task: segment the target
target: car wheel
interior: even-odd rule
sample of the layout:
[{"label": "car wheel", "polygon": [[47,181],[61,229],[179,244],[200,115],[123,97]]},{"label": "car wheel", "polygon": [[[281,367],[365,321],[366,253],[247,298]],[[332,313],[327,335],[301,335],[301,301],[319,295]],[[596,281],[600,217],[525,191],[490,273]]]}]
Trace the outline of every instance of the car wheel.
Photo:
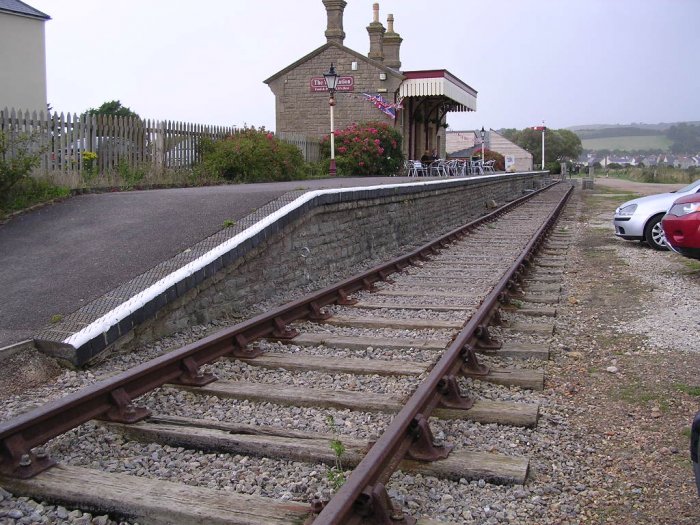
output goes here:
[{"label": "car wheel", "polygon": [[656,250],[668,250],[664,233],[661,225],[662,213],[651,218],[647,223],[644,230],[644,237],[649,246]]}]

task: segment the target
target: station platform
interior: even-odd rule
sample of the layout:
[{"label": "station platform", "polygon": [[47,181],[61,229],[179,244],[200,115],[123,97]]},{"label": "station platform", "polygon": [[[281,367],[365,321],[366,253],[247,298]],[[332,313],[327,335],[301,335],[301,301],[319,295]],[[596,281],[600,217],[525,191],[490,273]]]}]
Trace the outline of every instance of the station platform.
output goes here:
[{"label": "station platform", "polygon": [[270,203],[277,202],[287,194],[297,196],[311,190],[415,182],[415,178],[387,177],[359,177],[286,182],[88,194],[73,197],[12,218],[0,227],[0,349],[31,339],[42,333],[74,330],[74,326],[65,326],[68,318],[73,325],[88,324],[104,309],[124,300],[168,271],[198,254],[192,248],[212,237],[216,243],[242,220],[258,220],[271,210]]}]

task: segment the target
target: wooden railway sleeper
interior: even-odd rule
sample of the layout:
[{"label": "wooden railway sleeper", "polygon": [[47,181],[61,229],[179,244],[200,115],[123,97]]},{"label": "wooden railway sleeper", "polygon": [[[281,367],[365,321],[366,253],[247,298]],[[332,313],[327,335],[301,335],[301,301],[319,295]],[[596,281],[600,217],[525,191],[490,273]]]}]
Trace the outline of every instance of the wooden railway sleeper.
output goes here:
[{"label": "wooden railway sleeper", "polygon": [[21,479],[28,479],[56,465],[58,463],[48,455],[44,447],[36,447],[32,452],[29,448],[25,440],[19,435],[14,435],[5,440],[5,449],[2,454],[2,462],[0,462],[0,473],[9,476]]},{"label": "wooden railway sleeper", "polygon": [[415,418],[410,423],[407,431],[413,441],[405,456],[411,460],[429,462],[447,458],[454,447],[452,444],[436,444],[434,437],[427,420],[423,414],[417,414]]}]

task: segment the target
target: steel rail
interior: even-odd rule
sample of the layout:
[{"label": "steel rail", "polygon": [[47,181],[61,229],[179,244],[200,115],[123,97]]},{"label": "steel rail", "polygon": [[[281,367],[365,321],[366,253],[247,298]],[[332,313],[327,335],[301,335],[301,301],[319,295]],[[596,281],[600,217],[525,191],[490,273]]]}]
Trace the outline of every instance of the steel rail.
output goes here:
[{"label": "steel rail", "polygon": [[31,451],[54,438],[93,419],[101,419],[129,423],[138,421],[150,415],[147,410],[135,408],[131,403],[136,398],[168,383],[203,385],[217,378],[199,373],[199,367],[227,355],[254,357],[255,353],[246,347],[256,339],[264,337],[292,338],[296,333],[287,327],[292,322],[304,319],[322,319],[327,317],[322,308],[330,304],[353,304],[347,296],[361,290],[372,289],[373,284],[387,280],[387,276],[428,257],[455,240],[464,237],[469,230],[495,219],[555,184],[521,197],[488,214],[455,229],[407,254],[292,302],[213,334],[201,340],[156,358],[62,398],[47,403],[35,409],[0,423],[0,474],[27,479],[54,465],[41,450]]},{"label": "steel rail", "polygon": [[[562,198],[547,221],[542,224],[519,256],[484,300],[478,310],[470,319],[438,361],[429,375],[419,386],[401,410],[393,418],[388,427],[352,472],[348,479],[313,521],[314,525],[334,525],[361,522],[360,517],[355,512],[371,515],[377,502],[372,500],[380,496],[373,490],[377,484],[386,482],[415,439],[415,429],[419,418],[427,419],[440,401],[439,386],[461,366],[460,360],[464,348],[475,340],[477,329],[487,324],[498,305],[501,294],[508,286],[515,275],[519,273],[542,242],[556,220],[572,191],[573,186]],[[398,514],[391,523],[410,523]]]}]

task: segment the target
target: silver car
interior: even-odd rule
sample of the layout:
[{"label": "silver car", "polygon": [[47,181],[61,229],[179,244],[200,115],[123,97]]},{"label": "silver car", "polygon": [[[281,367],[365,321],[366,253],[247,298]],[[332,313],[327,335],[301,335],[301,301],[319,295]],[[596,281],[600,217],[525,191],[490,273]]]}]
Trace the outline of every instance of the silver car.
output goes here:
[{"label": "silver car", "polygon": [[652,195],[627,201],[616,209],[613,220],[616,235],[622,239],[646,241],[651,247],[657,250],[668,250],[660,222],[665,213],[671,206],[675,200],[684,195],[700,192],[700,178],[691,184],[674,192]]}]

